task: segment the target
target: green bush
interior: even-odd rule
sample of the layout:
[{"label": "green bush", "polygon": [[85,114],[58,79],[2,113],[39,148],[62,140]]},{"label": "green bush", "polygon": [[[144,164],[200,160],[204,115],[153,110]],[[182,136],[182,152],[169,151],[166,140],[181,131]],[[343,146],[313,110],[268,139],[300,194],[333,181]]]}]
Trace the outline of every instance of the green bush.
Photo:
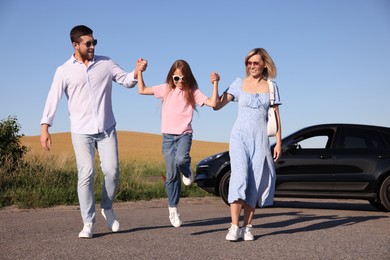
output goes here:
[{"label": "green bush", "polygon": [[[9,116],[8,118],[0,121],[0,166],[4,166],[5,164],[8,169],[12,171],[13,168],[16,167],[16,164],[23,160],[24,155],[27,153],[28,149],[27,147],[21,144],[21,137],[25,135],[19,134],[21,127],[18,122],[16,117]],[[15,167],[9,167],[13,165]]]}]

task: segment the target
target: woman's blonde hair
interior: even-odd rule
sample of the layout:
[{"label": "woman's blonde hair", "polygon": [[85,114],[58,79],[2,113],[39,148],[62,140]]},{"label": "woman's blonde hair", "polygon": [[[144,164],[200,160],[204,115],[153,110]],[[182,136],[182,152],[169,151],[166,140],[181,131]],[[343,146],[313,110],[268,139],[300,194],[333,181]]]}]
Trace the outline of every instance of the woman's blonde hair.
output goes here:
[{"label": "woman's blonde hair", "polygon": [[185,87],[182,90],[184,91],[185,99],[187,100],[188,104],[196,110],[195,100],[194,93],[197,88],[198,90],[198,84],[193,74],[189,65],[186,61],[182,60],[176,60],[171,67],[168,73],[166,80],[168,87],[167,91],[166,91],[164,99],[171,93],[171,90],[175,88],[175,85],[172,78],[174,74],[177,69],[181,70],[182,73],[184,77],[183,79]]},{"label": "woman's blonde hair", "polygon": [[272,79],[276,78],[277,72],[276,66],[275,65],[271,57],[265,49],[261,48],[255,48],[249,52],[245,58],[246,74],[247,78],[249,75],[249,69],[247,65],[249,59],[253,56],[259,54],[261,58],[265,65],[262,76],[260,78]]}]

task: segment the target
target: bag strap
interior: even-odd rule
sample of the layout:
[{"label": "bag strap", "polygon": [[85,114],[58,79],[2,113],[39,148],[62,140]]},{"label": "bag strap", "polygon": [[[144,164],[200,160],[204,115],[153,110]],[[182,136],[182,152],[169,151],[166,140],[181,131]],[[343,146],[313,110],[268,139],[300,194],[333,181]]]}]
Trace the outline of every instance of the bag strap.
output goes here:
[{"label": "bag strap", "polygon": [[274,104],[275,99],[274,92],[274,86],[271,80],[268,79],[267,81],[268,83],[270,94],[270,106],[273,106]]}]

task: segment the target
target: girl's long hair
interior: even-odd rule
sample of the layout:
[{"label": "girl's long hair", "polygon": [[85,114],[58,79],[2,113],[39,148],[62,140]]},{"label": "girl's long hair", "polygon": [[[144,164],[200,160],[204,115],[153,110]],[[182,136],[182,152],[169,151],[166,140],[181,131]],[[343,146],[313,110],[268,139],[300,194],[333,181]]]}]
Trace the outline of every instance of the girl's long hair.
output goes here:
[{"label": "girl's long hair", "polygon": [[189,65],[186,61],[182,60],[176,60],[171,67],[169,71],[167,76],[166,81],[168,87],[164,97],[164,101],[167,97],[175,87],[175,85],[172,78],[174,74],[177,69],[181,70],[182,73],[184,77],[183,79],[185,84],[184,83],[184,88],[182,89],[184,92],[185,98],[189,105],[195,110],[196,110],[195,100],[194,93],[197,88],[198,90],[198,84],[193,74]]}]

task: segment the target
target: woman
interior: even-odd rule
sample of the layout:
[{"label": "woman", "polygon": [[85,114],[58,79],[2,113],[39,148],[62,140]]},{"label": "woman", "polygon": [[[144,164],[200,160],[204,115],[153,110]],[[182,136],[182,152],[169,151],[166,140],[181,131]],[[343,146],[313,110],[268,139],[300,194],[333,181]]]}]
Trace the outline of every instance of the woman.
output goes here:
[{"label": "woman", "polygon": [[[274,107],[277,118],[278,128],[276,135],[276,145],[272,156],[271,154],[267,129],[268,109],[270,105],[270,94],[268,82],[276,77],[277,72],[276,67],[272,59],[265,49],[255,48],[249,52],[245,59],[246,75],[244,79],[237,78],[221,96],[215,110],[219,110],[231,101],[238,101],[238,115],[231,132],[229,150],[231,161],[231,176],[229,187],[228,202],[230,203],[231,223],[226,239],[232,241],[236,241],[241,238],[247,241],[254,240],[251,224],[257,204],[261,207],[273,204],[275,177],[274,161],[278,160],[281,154],[281,126],[279,110],[280,101],[278,89],[276,83],[271,81],[275,89],[275,98]],[[239,228],[239,215],[244,208],[244,221],[242,229]]]},{"label": "woman", "polygon": [[153,95],[157,98],[162,99],[162,113],[161,130],[163,137],[163,143],[162,147],[166,168],[166,189],[168,197],[169,218],[173,227],[179,227],[182,223],[179,217],[177,206],[179,202],[181,189],[180,173],[183,173],[183,184],[190,185],[193,181],[194,176],[191,167],[191,163],[190,150],[192,142],[192,136],[193,130],[191,124],[194,110],[196,110],[196,105],[201,106],[206,105],[214,108],[218,101],[218,83],[219,77],[217,73],[211,73],[210,79],[213,84],[213,91],[210,99],[198,89],[198,85],[189,65],[185,60],[178,60],[173,63],[168,73],[165,84],[158,85],[151,87],[146,87],[143,78],[142,72],[138,72],[138,85],[139,93],[145,95]]}]

